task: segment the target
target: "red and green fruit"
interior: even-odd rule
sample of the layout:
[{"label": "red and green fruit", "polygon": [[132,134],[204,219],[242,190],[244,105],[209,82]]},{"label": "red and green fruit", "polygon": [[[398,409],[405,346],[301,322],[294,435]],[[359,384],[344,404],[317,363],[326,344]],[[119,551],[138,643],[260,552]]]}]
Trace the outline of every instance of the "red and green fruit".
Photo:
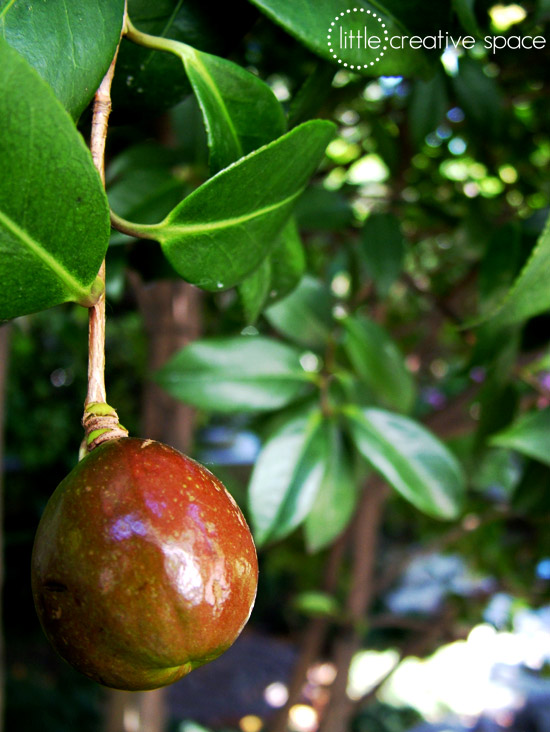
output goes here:
[{"label": "red and green fruit", "polygon": [[104,685],[119,689],[146,690],[169,684],[224,652],[239,635],[251,612],[257,588],[257,558],[251,534],[239,508],[219,480],[199,464],[166,445],[150,440],[123,438],[108,441],[88,454],[60,484],[48,502],[37,532],[32,559],[32,586],[36,608],[46,635],[61,656],[80,671]]}]

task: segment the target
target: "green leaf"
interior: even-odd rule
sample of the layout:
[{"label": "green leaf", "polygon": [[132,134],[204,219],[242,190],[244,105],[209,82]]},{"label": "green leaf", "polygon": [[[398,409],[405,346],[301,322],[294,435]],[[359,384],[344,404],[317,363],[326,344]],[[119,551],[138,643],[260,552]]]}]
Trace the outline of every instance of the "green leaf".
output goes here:
[{"label": "green leaf", "polygon": [[0,0],[0,35],[27,60],[51,87],[62,104],[74,118],[78,118],[93,97],[111,63],[120,37],[124,12],[124,0],[80,0],[74,3],[63,0],[52,0],[30,3],[19,0]]},{"label": "green leaf", "polygon": [[542,410],[526,414],[507,428],[496,435],[491,440],[491,444],[511,449],[533,458],[545,464],[550,466],[550,407]]},{"label": "green leaf", "polygon": [[282,107],[270,88],[256,76],[230,61],[178,44],[186,72],[202,110],[206,126],[210,151],[210,165],[212,174],[217,172],[249,153],[270,142],[284,133],[286,125]]},{"label": "green leaf", "polygon": [[428,81],[419,80],[413,81],[409,111],[409,123],[412,140],[417,148],[421,148],[428,134],[435,131],[444,119],[449,105],[444,72],[437,68],[435,73]]},{"label": "green leaf", "polygon": [[472,476],[472,485],[476,490],[484,492],[497,490],[510,497],[522,477],[522,466],[516,455],[510,450],[504,449],[490,449],[485,452],[480,463],[476,460],[475,472]]},{"label": "green leaf", "polygon": [[314,504],[305,521],[305,536],[308,549],[314,553],[332,543],[347,526],[353,514],[357,499],[357,487],[352,465],[344,447],[342,435],[336,425],[331,423],[324,424],[326,446],[324,453],[324,474]]},{"label": "green leaf", "polygon": [[294,609],[309,617],[324,617],[338,619],[342,614],[342,610],[337,600],[332,596],[326,593],[318,591],[310,591],[298,594],[294,599],[292,604]]},{"label": "green leaf", "polygon": [[174,54],[182,61],[203,115],[210,149],[210,166],[213,173],[225,168],[240,158],[283,134],[286,128],[286,123],[282,108],[271,89],[260,79],[236,64],[217,56],[202,52],[184,43],[147,34],[140,31],[128,20],[126,23],[128,38],[141,45]]},{"label": "green leaf", "polygon": [[[142,31],[160,37],[186,43],[199,50],[222,56],[227,55],[249,30],[257,15],[257,11],[246,0],[234,0],[230,3],[217,3],[213,6],[200,0],[128,0],[128,13],[132,23]],[[180,60],[171,54],[143,47],[123,38],[120,49],[113,86],[113,105],[115,109],[125,108],[132,110],[147,108],[157,113],[174,105],[191,92],[190,84],[182,69]]]},{"label": "green leaf", "polygon": [[271,264],[269,256],[262,263],[255,272],[244,280],[239,287],[239,292],[245,316],[246,322],[250,323],[254,323],[259,316],[268,297],[271,283]]},{"label": "green leaf", "polygon": [[308,119],[316,117],[326,99],[332,91],[332,83],[336,70],[333,65],[319,59],[317,65],[307,77],[290,102],[288,114],[288,121],[289,129]]},{"label": "green leaf", "polygon": [[284,297],[295,288],[302,276],[306,265],[305,255],[294,217],[292,217],[280,234],[273,250],[257,269],[240,284],[239,291],[246,319],[250,323],[254,323],[268,302],[276,302]]},{"label": "green leaf", "polygon": [[369,408],[362,410],[350,406],[345,408],[345,415],[348,421],[351,436],[359,453],[407,500],[423,512],[440,519],[454,519],[459,515],[463,501],[464,489],[464,476],[456,459],[438,439],[418,423],[406,417],[382,410]]},{"label": "green leaf", "polygon": [[547,516],[550,509],[550,492],[547,490],[550,483],[550,470],[548,466],[536,461],[527,461],[521,480],[514,491],[511,503],[511,507],[514,512],[536,516],[538,521],[543,516]]},{"label": "green leaf", "polygon": [[480,37],[482,34],[475,15],[475,0],[453,0],[452,5],[463,27],[467,32],[475,37]]},{"label": "green leaf", "polygon": [[[404,29],[396,18],[397,13],[407,4],[401,3],[391,10],[389,2],[369,2],[363,0],[359,3],[351,0],[319,0],[313,3],[308,0],[252,0],[271,20],[280,25],[312,51],[336,64],[327,42],[327,33],[336,16],[348,10],[360,7],[375,13],[385,25],[389,37],[404,35]],[[405,43],[405,48],[397,50],[387,49],[383,58],[368,70],[360,69],[362,73],[381,75],[397,75],[403,73],[409,75],[415,71],[423,71],[428,67],[423,51],[411,50]],[[354,51],[346,50],[346,63],[361,64],[374,58],[372,49]],[[380,35],[380,25],[372,21],[371,25],[366,21],[369,35]]]},{"label": "green leaf", "polygon": [[509,291],[500,309],[496,314],[495,322],[500,326],[508,325],[521,322],[550,309],[550,288],[548,280],[548,273],[550,269],[550,216],[547,220],[545,228],[525,265]]},{"label": "green leaf", "polygon": [[325,346],[333,324],[331,299],[330,292],[322,283],[310,276],[304,276],[301,281],[299,286],[289,295],[278,303],[270,307],[265,311],[265,315],[270,324],[283,335],[302,346],[317,349],[321,349]]},{"label": "green leaf", "polygon": [[49,87],[17,52],[0,39],[0,118],[3,124],[0,133],[0,278],[2,285],[0,296],[0,319],[11,318],[69,301],[90,305],[96,290],[95,280],[107,247],[110,227],[107,201],[89,152],[71,119]]},{"label": "green leaf", "polygon": [[478,133],[498,135],[502,128],[502,114],[503,104],[501,92],[495,80],[485,75],[481,63],[464,54],[459,61],[459,72],[452,80],[459,105],[464,111],[466,116],[466,122],[476,128]]},{"label": "green leaf", "polygon": [[305,270],[306,262],[304,248],[293,216],[282,231],[270,256],[271,266],[271,287],[269,295],[270,301],[275,301],[283,298],[291,292],[299,283]]},{"label": "green leaf", "polygon": [[521,232],[515,221],[497,229],[491,237],[485,255],[481,261],[479,276],[479,291],[483,312],[493,312],[496,306],[501,303],[513,280],[518,271],[521,251]]},{"label": "green leaf", "polygon": [[268,338],[244,336],[240,337],[222,337],[196,341],[176,353],[156,374],[155,379],[166,391],[176,398],[198,407],[217,412],[250,412],[279,409],[311,391],[315,377],[303,369],[300,363],[301,352],[287,345]]},{"label": "green leaf", "polygon": [[330,139],[334,133],[334,124],[319,120],[313,120],[294,129],[274,142],[247,156],[207,181],[186,198],[158,225],[133,225],[142,235],[159,241],[167,258],[175,269],[183,278],[204,289],[214,291],[231,287],[243,281],[247,275],[255,270],[273,247],[275,239],[289,218],[296,200],[317,166]]},{"label": "green leaf", "polygon": [[337,230],[350,226],[354,219],[353,211],[347,198],[336,191],[330,191],[320,186],[309,186],[298,202],[296,208],[296,216],[299,226],[306,229]]},{"label": "green leaf", "polygon": [[325,441],[323,437],[321,412],[316,411],[306,416],[300,416],[288,422],[268,440],[262,450],[254,467],[249,486],[249,507],[256,543],[260,545],[283,538],[302,522],[310,510],[317,494],[324,472]]},{"label": "green leaf", "polygon": [[305,267],[305,255],[294,217],[292,217],[279,236],[273,250],[256,271],[240,284],[239,291],[246,319],[251,323],[255,322],[264,308],[267,302],[275,302],[286,296],[299,282]]},{"label": "green leaf", "polygon": [[374,281],[380,296],[385,297],[394,282],[402,271],[404,255],[404,241],[398,220],[391,214],[373,214],[366,219],[361,236],[361,249],[362,261],[368,274]]},{"label": "green leaf", "polygon": [[415,399],[415,388],[413,379],[405,364],[403,356],[395,343],[380,325],[364,316],[349,316],[342,321],[345,332],[343,347],[356,372],[364,382],[384,404],[406,413],[411,410]]},{"label": "green leaf", "polygon": [[[158,144],[148,143],[130,147],[113,159],[107,170],[107,189],[110,206],[124,217],[140,223],[153,223],[165,216],[179,203],[191,186],[173,174],[178,162],[177,153]],[[111,239],[112,244],[126,243],[130,238],[119,232],[113,232]]]}]

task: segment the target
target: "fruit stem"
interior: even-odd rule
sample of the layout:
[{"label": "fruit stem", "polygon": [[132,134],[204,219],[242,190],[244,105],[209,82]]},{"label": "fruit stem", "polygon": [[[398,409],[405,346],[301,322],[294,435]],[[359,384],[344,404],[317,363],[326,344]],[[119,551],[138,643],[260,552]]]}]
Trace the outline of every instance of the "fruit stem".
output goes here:
[{"label": "fruit stem", "polygon": [[[106,393],[104,376],[105,362],[105,296],[104,291],[96,303],[89,309],[89,349],[88,372],[88,388],[85,405],[94,402],[106,402]],[[96,93],[94,102],[90,146],[93,162],[105,186],[105,168],[104,159],[108,120],[111,109],[110,91],[118,52],[118,46],[111,64]],[[105,284],[105,261],[102,261],[98,276]]]},{"label": "fruit stem", "polygon": [[[86,432],[86,438],[83,444],[89,450],[96,446],[95,441],[89,439],[91,431],[104,428],[94,423],[90,427],[90,407],[106,403],[106,393],[104,373],[105,369],[105,259],[99,270],[97,280],[103,284],[103,291],[96,303],[89,307],[88,354],[88,385],[83,422]],[[90,146],[92,158],[103,185],[105,185],[105,148],[109,117],[111,109],[111,98],[110,93],[120,41],[119,40],[112,62],[95,95],[93,110]],[[113,414],[116,419],[115,428],[118,424],[118,418],[115,411],[110,406],[108,410],[110,423],[109,431],[113,422]],[[120,437],[119,430],[115,429],[113,437]],[[126,7],[123,15],[126,17]]]}]

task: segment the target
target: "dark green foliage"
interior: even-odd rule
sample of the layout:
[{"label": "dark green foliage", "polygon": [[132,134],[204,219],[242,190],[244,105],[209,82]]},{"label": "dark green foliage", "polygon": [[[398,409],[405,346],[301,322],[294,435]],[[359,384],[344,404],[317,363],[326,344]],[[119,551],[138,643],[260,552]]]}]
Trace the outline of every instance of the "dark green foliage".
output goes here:
[{"label": "dark green foliage", "polygon": [[[136,236],[113,232],[108,257],[108,378],[110,399],[131,431],[139,434],[137,398],[147,377],[198,411],[196,453],[207,452],[209,428],[228,430],[211,454],[236,459],[241,437],[262,439],[257,460],[222,467],[255,528],[262,568],[255,624],[282,634],[300,629],[309,616],[329,617],[336,636],[352,583],[346,561],[332,592],[319,591],[330,546],[349,529],[365,486],[380,478],[391,488],[380,533],[374,618],[385,613],[386,577],[419,548],[448,547],[501,589],[531,607],[548,601],[548,583],[535,577],[539,560],[550,555],[548,446],[550,397],[548,343],[550,236],[546,221],[550,204],[547,51],[462,52],[455,69],[441,65],[437,52],[411,51],[390,55],[364,77],[331,62],[325,39],[330,18],[352,3],[275,0],[210,4],[164,0],[151,13],[151,3],[133,0],[129,11],[136,29],[157,36],[156,50],[123,40],[115,81],[113,126],[109,129],[107,180],[110,204]],[[26,58],[2,45],[0,164],[3,174],[0,214],[15,205],[27,230],[45,220],[49,245],[76,260],[78,288],[64,288],[34,267],[12,267],[14,250],[0,223],[1,317],[9,318],[81,297],[90,288],[107,245],[106,202],[77,129],[45,82],[75,118],[83,111],[109,62],[121,22],[119,3],[107,3],[82,3],[83,12],[106,11],[91,44],[85,74],[53,44],[16,40],[12,29],[34,27],[18,1],[5,12],[2,36]],[[76,459],[85,386],[85,311],[68,306],[18,320],[13,329],[6,458],[7,592],[14,606],[5,613],[8,634],[21,638],[32,621],[28,594],[21,586],[35,524],[49,492]],[[145,343],[135,309],[133,268],[145,281],[182,278],[202,288],[203,336],[169,359],[157,374],[145,374]],[[51,678],[67,684],[74,703],[44,696],[50,672],[18,676],[17,658],[30,656],[8,638],[10,667],[8,719],[34,729],[35,709],[23,701],[32,694],[46,709],[45,724],[59,730],[94,724],[95,700],[54,669]],[[487,3],[458,0],[427,8],[422,3],[385,0],[372,5],[395,34],[492,33]],[[417,719],[376,703],[357,715],[352,731],[401,732]],[[454,618],[445,638],[480,621],[485,598],[451,598]],[[412,632],[374,627],[363,631],[367,646],[409,648]],[[543,5],[509,33],[545,33]],[[61,74],[37,78],[55,49]],[[41,40],[63,41],[52,6],[51,26]],[[85,186],[81,209],[71,205],[77,182]],[[22,74],[15,95],[6,67]],[[83,39],[89,37],[89,15],[81,27]],[[20,114],[23,103],[41,115]],[[159,39],[177,42],[159,51]]]},{"label": "dark green foliage", "polygon": [[17,52],[0,39],[0,116],[3,120],[2,135],[0,139],[0,175],[3,181],[0,196],[0,278],[3,284],[0,299],[0,321],[69,301],[90,304],[93,300],[92,291],[96,275],[107,248],[109,224],[106,198],[90,155],[69,117],[48,86]]},{"label": "dark green foliage", "polygon": [[46,3],[38,3],[30,9],[25,3],[2,0],[0,4],[0,35],[27,60],[53,89],[57,97],[74,119],[78,118],[92,98],[111,62],[120,37],[124,10],[124,0],[84,0],[74,4],[56,0]]}]

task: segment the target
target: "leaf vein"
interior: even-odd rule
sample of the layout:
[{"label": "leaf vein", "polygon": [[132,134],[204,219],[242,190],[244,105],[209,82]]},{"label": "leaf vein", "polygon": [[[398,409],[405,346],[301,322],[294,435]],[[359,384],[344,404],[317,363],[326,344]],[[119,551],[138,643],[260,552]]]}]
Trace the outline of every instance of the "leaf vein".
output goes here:
[{"label": "leaf vein", "polygon": [[84,299],[89,294],[87,289],[81,286],[79,282],[48,252],[23,229],[8,216],[0,210],[0,224],[17,238],[22,244],[48,267],[63,283],[72,295],[76,296],[80,299]]},{"label": "leaf vein", "polygon": [[294,200],[302,193],[302,189],[299,190],[287,197],[267,206],[239,216],[224,219],[220,221],[213,221],[208,223],[188,224],[170,224],[169,218],[160,224],[140,226],[140,230],[153,232],[155,231],[162,235],[164,229],[168,229],[169,235],[176,233],[184,234],[189,233],[202,233],[231,227],[246,223],[251,220],[258,218],[290,203]]}]

